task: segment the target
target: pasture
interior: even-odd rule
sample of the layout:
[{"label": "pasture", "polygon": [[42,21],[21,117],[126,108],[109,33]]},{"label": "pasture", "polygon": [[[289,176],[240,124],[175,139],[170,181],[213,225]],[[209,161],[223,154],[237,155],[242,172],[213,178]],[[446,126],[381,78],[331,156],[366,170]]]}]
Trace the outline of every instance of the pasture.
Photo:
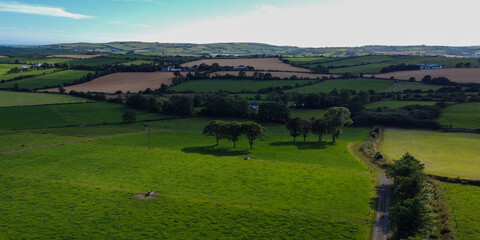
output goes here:
[{"label": "pasture", "polygon": [[[27,77],[25,76],[31,77],[48,74],[58,71],[60,70],[56,68],[48,68],[50,69],[46,69],[36,70],[30,71],[17,73],[4,75],[0,75],[0,81],[6,81],[21,77]],[[0,83],[0,88],[3,88],[3,83]]]},{"label": "pasture", "polygon": [[461,83],[480,83],[480,68],[457,68],[453,69],[449,69],[427,70],[403,71],[399,72],[394,72],[374,75],[378,78],[390,78],[392,75],[395,79],[406,80],[412,77],[415,77],[417,81],[421,81],[421,79],[427,75],[434,77],[446,77],[454,82]]},{"label": "pasture", "polygon": [[[18,238],[33,236],[44,238],[63,236],[84,238],[97,237],[134,238],[146,237],[157,238],[197,238],[201,239],[248,238],[260,238],[273,239],[282,237],[308,239],[361,239],[368,235],[371,223],[369,219],[370,201],[373,177],[365,166],[347,151],[348,141],[359,141],[367,135],[368,129],[347,129],[336,145],[315,143],[312,136],[307,143],[292,143],[283,125],[267,124],[269,136],[257,142],[253,150],[249,150],[247,141],[242,139],[234,150],[230,142],[222,140],[219,147],[213,147],[214,139],[201,135],[201,127],[211,119],[190,119],[169,120],[147,123],[156,131],[151,135],[152,149],[147,148],[148,136],[144,132],[132,135],[114,136],[97,140],[0,156],[0,189],[8,195],[0,200],[0,205],[9,207],[0,209],[1,233]],[[122,133],[128,130],[146,131],[139,123],[125,125],[61,128],[38,130],[47,134],[64,134],[74,137],[79,133],[105,134]],[[136,199],[133,195],[154,189],[158,196],[152,199]],[[244,155],[253,156],[250,161],[243,160]],[[68,230],[58,233],[60,227]]]},{"label": "pasture", "polygon": [[464,103],[462,104],[456,104],[448,107],[443,110],[442,113],[438,119],[439,123],[443,125],[455,128],[463,128],[476,129],[480,129],[480,103]]},{"label": "pasture", "polygon": [[65,84],[70,84],[84,76],[89,73],[93,73],[92,71],[78,70],[65,70],[67,71],[62,71],[30,78],[23,79],[12,82],[8,82],[0,85],[3,88],[13,88],[17,83],[19,89],[25,89],[32,90],[47,87],[55,87],[62,86]]},{"label": "pasture", "polygon": [[412,130],[390,129],[385,129],[383,140],[379,146],[379,150],[390,160],[400,159],[402,155],[408,152],[425,164],[425,169],[427,173],[442,176],[457,178],[480,180],[480,145],[480,135],[476,134],[462,133],[447,133],[428,131]]},{"label": "pasture", "polygon": [[439,85],[423,84],[425,83],[418,82],[398,81],[400,82],[396,82],[385,89],[381,92],[402,92],[405,90],[416,90],[427,91],[432,90],[434,91],[446,86]]},{"label": "pasture", "polygon": [[18,64],[26,64],[31,65],[37,63],[46,63],[50,64],[61,63],[65,63],[70,61],[73,59],[61,58],[54,58],[34,57],[28,57],[30,58],[24,57],[13,57],[9,58],[0,58],[0,63],[4,63],[15,64],[18,62]]},{"label": "pasture", "polygon": [[0,107],[16,106],[35,105],[53,104],[70,103],[75,103],[86,102],[86,99],[74,97],[66,95],[44,94],[36,93],[16,92],[0,91]]},{"label": "pasture", "polygon": [[18,64],[0,64],[0,75],[6,74],[9,71],[13,68],[16,67],[20,67],[20,65]]},{"label": "pasture", "polygon": [[410,105],[434,105],[438,102],[432,101],[394,101],[388,100],[390,101],[381,101],[370,103],[366,105],[365,106],[366,109],[375,109],[380,107],[381,108],[401,108]]},{"label": "pasture", "polygon": [[130,61],[130,60],[123,58],[118,58],[105,56],[101,56],[99,57],[83,59],[76,59],[69,62],[69,64],[77,66],[83,66],[92,67],[105,65],[109,65],[120,64]]},{"label": "pasture", "polygon": [[449,183],[442,183],[444,195],[447,201],[451,216],[454,221],[455,228],[458,239],[480,239],[480,211],[477,204],[480,202],[480,187],[476,186],[465,185]]},{"label": "pasture", "polygon": [[[300,78],[311,79],[321,79],[325,77],[327,77],[327,78],[332,76],[337,77],[337,75],[323,74],[303,73],[282,72],[268,72],[258,71],[258,73],[263,73],[261,74],[269,73],[273,76],[271,77],[277,77],[283,79],[288,78],[288,79],[294,76],[296,76],[299,80]],[[228,74],[234,76],[238,76],[239,72],[237,71],[223,71],[219,72],[215,72],[208,75],[212,77],[219,76],[224,76]],[[249,77],[253,77],[254,71],[245,71],[245,75]]]},{"label": "pasture", "polygon": [[[143,91],[149,88],[153,90],[160,88],[161,84],[170,85],[174,75],[170,72],[135,72],[133,73],[117,73],[111,74],[80,84],[65,87],[66,92],[72,91],[87,92],[89,91],[94,92],[115,93],[116,91],[129,92],[127,91],[134,92]],[[53,88],[49,89],[45,89],[44,91],[53,92],[58,92],[58,88]]]},{"label": "pasture", "polygon": [[69,54],[62,54],[58,55],[51,55],[46,57],[51,58],[62,58],[79,59],[86,59],[93,58],[101,56],[102,55],[96,55],[92,54],[92,55]]},{"label": "pasture", "polygon": [[315,109],[291,109],[291,118],[299,117],[305,120],[311,120],[312,118],[317,119],[318,119],[322,118],[326,111],[327,110]]},{"label": "pasture", "polygon": [[[0,118],[0,129],[19,129],[42,128],[54,127],[72,125],[99,124],[106,123],[115,123],[122,122],[121,116],[124,112],[126,108],[122,105],[99,102],[100,103],[85,103],[71,104],[55,105],[37,106],[15,107],[0,108],[0,116],[9,116]],[[137,111],[137,120],[144,120],[165,118],[165,116],[157,114]]]},{"label": "pasture", "polygon": [[242,59],[204,59],[181,64],[182,67],[191,67],[197,65],[197,66],[203,63],[209,65],[213,65],[211,64],[217,63],[221,66],[231,66],[233,67],[241,65],[247,66],[251,66],[255,68],[255,70],[272,71],[300,72],[310,72],[310,70],[302,68],[292,66],[283,62],[277,58],[246,58]]},{"label": "pasture", "polygon": [[179,92],[185,91],[206,92],[216,92],[221,90],[226,91],[232,92],[253,91],[257,91],[262,88],[272,87],[276,87],[289,86],[294,87],[298,84],[305,84],[309,82],[309,80],[237,80],[209,79],[207,80],[192,80],[170,88],[169,89]]},{"label": "pasture", "polygon": [[367,91],[371,89],[378,92],[383,90],[395,82],[391,80],[375,79],[369,79],[363,78],[365,79],[346,79],[326,80],[322,82],[309,86],[302,87],[294,89],[288,90],[289,92],[310,93],[318,93],[322,92],[326,93],[330,92],[335,88],[338,90],[343,89],[347,89],[359,91]]}]

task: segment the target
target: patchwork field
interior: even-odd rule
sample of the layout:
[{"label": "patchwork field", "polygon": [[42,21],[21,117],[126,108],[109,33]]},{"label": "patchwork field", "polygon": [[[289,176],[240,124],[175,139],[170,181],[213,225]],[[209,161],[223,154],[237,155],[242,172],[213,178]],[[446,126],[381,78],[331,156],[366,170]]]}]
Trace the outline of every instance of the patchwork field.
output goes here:
[{"label": "patchwork field", "polygon": [[72,54],[68,55],[62,54],[64,55],[51,55],[46,57],[51,58],[63,58],[80,59],[86,59],[93,58],[101,56],[102,55],[76,55]]},{"label": "patchwork field", "polygon": [[[134,92],[143,91],[150,87],[151,90],[160,88],[161,84],[170,85],[173,78],[173,73],[167,72],[136,72],[134,73],[116,73],[107,75],[82,84],[65,87],[65,90],[68,92],[73,90],[81,92],[89,92],[87,91],[95,92],[114,93],[119,90],[123,92]],[[45,89],[44,91],[53,92],[58,92],[58,88],[53,88],[49,89]]]},{"label": "patchwork field", "polygon": [[20,67],[20,65],[18,64],[0,64],[0,75],[6,74],[9,71],[13,68],[16,67]]},{"label": "patchwork field", "polygon": [[375,102],[365,105],[365,108],[369,109],[384,108],[399,108],[404,107],[410,105],[434,105],[438,102],[430,101],[378,101],[380,102]]},{"label": "patchwork field", "polygon": [[70,65],[83,66],[93,67],[96,66],[109,65],[125,63],[125,62],[132,61],[121,57],[118,58],[105,56],[101,56],[99,57],[83,59],[75,59],[68,63],[72,64]]},{"label": "patchwork field", "polygon": [[451,126],[454,128],[463,128],[476,129],[480,129],[480,103],[465,103],[461,104],[456,104],[448,107],[443,110],[441,115],[438,120],[440,124],[447,126]]},{"label": "patchwork field", "polygon": [[186,63],[180,65],[183,67],[191,67],[197,65],[197,66],[203,63],[208,65],[212,65],[213,63],[217,63],[221,66],[237,66],[242,65],[247,66],[251,66],[255,68],[255,70],[261,70],[266,71],[270,70],[275,71],[300,72],[310,72],[310,70],[302,68],[292,66],[288,64],[283,63],[282,61],[277,58],[249,58],[247,59],[204,59]]},{"label": "patchwork field", "polygon": [[[24,127],[29,128],[42,128],[72,125],[95,124],[123,122],[121,116],[125,111],[125,107],[123,105],[102,103],[88,103],[70,104],[58,105],[36,106],[0,108],[0,116],[9,116],[0,118],[0,129],[23,129]],[[162,115],[137,111],[137,120],[144,120],[166,118]]]},{"label": "patchwork field", "polygon": [[[154,128],[167,130],[153,133],[151,137],[152,149],[147,148],[147,134],[110,137],[88,142],[22,152],[0,156],[0,191],[7,193],[1,200],[0,218],[2,234],[15,238],[30,237],[51,238],[61,236],[84,238],[96,237],[117,238],[176,238],[221,239],[256,238],[275,239],[284,237],[306,239],[362,239],[367,236],[370,228],[369,213],[373,209],[369,206],[373,179],[368,169],[347,151],[348,141],[359,141],[367,135],[368,129],[347,129],[336,145],[320,144],[314,142],[293,144],[283,125],[271,124],[267,125],[269,136],[263,141],[258,141],[253,150],[248,150],[248,143],[243,138],[234,150],[230,142],[221,140],[219,147],[212,147],[214,139],[202,136],[200,127],[210,119],[181,119],[147,123]],[[91,127],[38,130],[50,134],[61,133],[75,135],[79,132],[89,132],[99,134],[97,130],[114,126]],[[141,124],[115,125],[116,132],[122,133],[133,128],[145,131]],[[133,196],[138,193],[143,193],[151,189],[156,190],[158,197],[150,199],[138,199]],[[245,154],[254,158],[248,161],[243,160]],[[61,233],[57,232],[59,228],[67,229]]]},{"label": "patchwork field", "polygon": [[8,82],[0,85],[0,87],[5,88],[13,88],[17,84],[20,89],[26,89],[30,90],[42,88],[47,87],[59,86],[63,86],[63,84],[68,84],[72,83],[77,80],[89,73],[93,73],[92,71],[76,70],[67,70],[58,72],[30,78],[19,80],[12,82]]},{"label": "patchwork field", "polygon": [[451,216],[454,221],[456,233],[458,239],[480,239],[480,212],[477,204],[480,202],[480,187],[466,185],[447,183],[442,183],[444,194],[449,206]]},{"label": "patchwork field", "polygon": [[389,78],[392,76],[396,79],[407,80],[412,77],[415,77],[417,81],[421,81],[421,79],[427,75],[434,77],[446,77],[452,81],[460,83],[480,83],[480,68],[462,68],[460,69],[448,69],[428,70],[406,71],[386,73],[384,74],[376,74],[375,76],[378,78]]},{"label": "patchwork field", "polygon": [[36,105],[51,104],[70,103],[74,103],[87,102],[86,99],[74,97],[66,95],[44,94],[36,93],[16,92],[0,91],[0,107],[15,106]]},{"label": "patchwork field", "polygon": [[316,119],[320,119],[325,114],[326,110],[314,109],[291,109],[291,118],[299,117],[305,120],[311,120],[312,118]]},{"label": "patchwork field", "polygon": [[416,82],[398,81],[400,82],[396,82],[385,89],[381,92],[395,92],[407,90],[419,90],[424,91],[433,90],[437,90],[445,86],[440,85],[435,85],[425,84],[420,82]]},{"label": "patchwork field", "polygon": [[[50,69],[45,69],[30,71],[18,73],[4,75],[0,75],[0,81],[5,80],[5,81],[13,79],[18,77],[27,76],[34,76],[43,75],[59,71],[59,69],[55,68],[48,68]],[[2,83],[0,83],[0,88],[4,88]]]},{"label": "patchwork field", "polygon": [[252,91],[257,91],[262,88],[273,87],[290,86],[294,86],[297,84],[305,84],[309,82],[309,80],[226,80],[207,79],[209,80],[195,80],[189,81],[179,85],[169,88],[169,89],[180,92],[183,91],[208,92],[216,92],[222,90],[231,92]]},{"label": "patchwork field", "polygon": [[47,63],[52,64],[59,63],[63,63],[71,61],[73,59],[61,58],[56,58],[32,57],[29,58],[25,57],[13,57],[11,58],[0,58],[0,63],[7,63],[14,64],[18,60],[19,65],[20,64],[27,64],[31,65],[37,63]]},{"label": "patchwork field", "polygon": [[390,160],[395,160],[400,158],[404,153],[408,152],[425,164],[426,172],[431,174],[456,178],[471,179],[480,180],[480,142],[480,134],[458,133],[445,133],[429,131],[406,130],[394,129],[386,129],[384,133],[384,138],[378,149]]},{"label": "patchwork field", "polygon": [[[319,79],[323,78],[324,77],[330,77],[332,76],[337,77],[337,75],[323,74],[303,73],[282,72],[268,72],[258,71],[258,73],[270,73],[273,77],[277,77],[282,79],[287,78],[291,78],[289,77],[295,76],[298,78]],[[216,72],[209,75],[212,76],[224,76],[228,74],[234,76],[238,76],[239,71],[223,71],[221,72]],[[253,76],[254,72],[255,71],[246,71],[245,74],[249,77]]]},{"label": "patchwork field", "polygon": [[367,91],[372,89],[378,92],[383,90],[390,86],[394,82],[393,80],[373,79],[340,79],[336,80],[326,80],[322,82],[309,86],[302,87],[294,89],[288,90],[289,92],[310,93],[318,93],[323,92],[327,93],[331,91],[335,88],[338,90],[343,89],[349,89],[359,91]]}]

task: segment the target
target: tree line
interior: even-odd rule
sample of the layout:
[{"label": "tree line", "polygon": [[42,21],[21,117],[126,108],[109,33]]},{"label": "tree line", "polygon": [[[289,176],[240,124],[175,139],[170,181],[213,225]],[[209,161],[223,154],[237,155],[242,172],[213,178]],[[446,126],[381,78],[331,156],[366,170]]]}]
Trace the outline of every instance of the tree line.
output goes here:
[{"label": "tree line", "polygon": [[243,122],[234,121],[230,122],[217,120],[214,120],[204,127],[202,133],[207,136],[214,136],[216,140],[216,146],[218,146],[220,139],[227,139],[233,142],[235,149],[236,144],[240,137],[244,135],[247,139],[249,143],[251,149],[252,149],[256,139],[261,138],[265,136],[266,130],[263,126],[257,123],[251,121]]}]

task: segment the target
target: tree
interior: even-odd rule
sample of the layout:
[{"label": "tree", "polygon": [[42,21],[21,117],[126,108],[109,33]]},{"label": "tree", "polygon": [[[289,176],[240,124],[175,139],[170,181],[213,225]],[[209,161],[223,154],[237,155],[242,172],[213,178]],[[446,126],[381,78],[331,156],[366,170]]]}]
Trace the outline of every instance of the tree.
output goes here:
[{"label": "tree", "polygon": [[61,86],[58,88],[60,94],[64,94],[65,92],[65,88]]},{"label": "tree", "polygon": [[242,124],[242,133],[246,136],[248,140],[250,145],[250,149],[254,148],[253,147],[254,141],[256,138],[263,137],[265,134],[266,130],[264,127],[257,123],[251,121],[247,121]]},{"label": "tree", "polygon": [[312,123],[312,127],[311,129],[312,133],[318,136],[318,142],[321,142],[323,135],[328,133],[327,128],[327,123],[325,119],[323,118],[319,118],[321,119],[314,120]]},{"label": "tree", "polygon": [[274,103],[262,103],[259,105],[258,116],[259,119],[267,121],[284,123],[290,119],[290,111],[285,105],[278,103],[272,102]]},{"label": "tree", "polygon": [[394,190],[396,194],[401,200],[414,197],[421,191],[422,183],[425,177],[423,170],[424,170],[424,165],[418,160],[408,153],[406,153],[403,157],[395,162],[387,172],[388,175],[394,178]]},{"label": "tree", "polygon": [[326,112],[324,116],[324,118],[327,124],[327,131],[331,134],[332,138],[332,142],[335,143],[336,139],[336,138],[340,136],[342,132],[342,128],[345,126],[351,125],[353,122],[350,118],[351,113],[350,112],[347,108],[343,107],[330,107]]},{"label": "tree", "polygon": [[216,140],[216,146],[218,146],[220,140],[225,137],[224,131],[225,133],[226,122],[218,120],[215,120],[211,122],[203,128],[203,135],[210,136],[215,136]]},{"label": "tree", "polygon": [[311,130],[311,122],[307,120],[300,119],[300,132],[303,138],[303,142],[305,142],[308,134]]},{"label": "tree", "polygon": [[136,120],[137,116],[136,112],[132,110],[126,110],[122,116],[123,121],[126,122],[132,122]]},{"label": "tree", "polygon": [[301,125],[302,125],[301,121],[303,121],[303,120],[297,117],[297,118],[292,119],[286,123],[286,128],[289,130],[290,134],[293,138],[293,142],[295,142],[297,136],[298,137],[301,133]]},{"label": "tree", "polygon": [[242,133],[242,123],[241,123],[237,121],[232,121],[234,122],[229,122],[225,124],[224,133],[226,138],[233,142],[234,144],[234,148],[236,147],[236,143],[239,139]]},{"label": "tree", "polygon": [[240,70],[238,74],[238,78],[245,78],[246,76],[246,72],[244,70]]}]

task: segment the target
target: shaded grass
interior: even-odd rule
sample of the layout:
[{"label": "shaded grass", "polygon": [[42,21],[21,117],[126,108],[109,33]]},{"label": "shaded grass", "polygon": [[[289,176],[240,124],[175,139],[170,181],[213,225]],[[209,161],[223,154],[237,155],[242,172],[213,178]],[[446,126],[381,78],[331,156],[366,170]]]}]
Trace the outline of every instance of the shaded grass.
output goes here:
[{"label": "shaded grass", "polygon": [[325,114],[326,110],[316,109],[291,109],[291,118],[299,117],[306,120],[311,120],[311,118],[320,119]]},{"label": "shaded grass", "polygon": [[232,92],[240,92],[243,90],[253,91],[257,91],[262,88],[273,87],[290,86],[294,86],[297,84],[306,84],[311,80],[218,80],[212,79],[214,80],[195,80],[189,81],[184,83],[170,88],[171,90],[180,91],[210,92],[216,92],[222,90]]},{"label": "shaded grass", "polygon": [[16,92],[0,91],[0,107],[11,106],[37,105],[51,104],[68,103],[74,103],[87,102],[88,100],[67,95],[49,94],[36,93]]},{"label": "shaded grass", "polygon": [[480,129],[480,103],[465,103],[461,104],[458,104],[445,108],[442,113],[438,120],[440,124],[447,126],[452,125],[453,128],[461,128]]},{"label": "shaded grass", "polygon": [[[100,102],[98,103],[85,103],[58,105],[36,106],[0,108],[0,116],[9,116],[0,118],[0,129],[19,129],[42,128],[71,125],[94,124],[122,122],[121,116],[126,109],[123,105],[105,103]],[[166,116],[158,114],[137,111],[137,120],[158,119],[166,117]]]},{"label": "shaded grass", "polygon": [[[9,80],[22,76],[34,76],[52,73],[56,71],[59,71],[59,69],[53,68],[48,68],[50,69],[46,69],[30,71],[18,73],[3,75],[0,76],[0,80],[5,80],[5,81]],[[3,88],[5,88],[3,84],[0,83],[0,87]]]},{"label": "shaded grass", "polygon": [[432,174],[449,177],[480,180],[480,147],[480,135],[476,134],[458,133],[445,133],[426,131],[391,129],[386,129],[384,133],[384,138],[379,147],[381,152],[390,160],[399,159],[404,153],[408,152],[425,164],[426,172]]},{"label": "shaded grass", "polygon": [[379,108],[377,107],[385,108],[383,107],[392,108],[399,108],[404,107],[410,105],[434,105],[438,102],[430,101],[378,101],[380,102],[375,102],[365,105],[365,108],[370,109]]},{"label": "shaded grass", "polygon": [[433,90],[437,90],[446,86],[436,85],[432,85],[426,84],[419,82],[414,82],[400,81],[391,85],[387,88],[382,91],[383,92],[394,92],[403,91],[408,89],[413,90],[420,90],[424,91]]},{"label": "shaded grass", "polygon": [[477,205],[480,201],[480,187],[475,186],[447,183],[442,183],[444,194],[449,206],[450,213],[455,223],[456,234],[459,239],[480,239],[480,210]]},{"label": "shaded grass", "polygon": [[348,79],[328,80],[309,86],[302,87],[294,89],[288,90],[288,92],[311,93],[318,93],[322,92],[326,93],[331,92],[335,87],[337,90],[344,89],[349,89],[359,91],[367,91],[371,89],[377,91],[381,91],[385,89],[394,82],[393,80],[371,79],[363,78],[365,79]]},{"label": "shaded grass", "polygon": [[20,80],[12,82],[5,83],[0,86],[4,88],[13,88],[16,83],[20,89],[29,89],[29,90],[47,87],[51,87],[62,86],[65,84],[70,84],[84,76],[89,73],[93,73],[92,71],[78,70],[68,70],[59,72],[25,79]]},{"label": "shaded grass", "polygon": [[9,70],[15,67],[20,67],[20,64],[0,64],[0,75],[6,74]]}]

